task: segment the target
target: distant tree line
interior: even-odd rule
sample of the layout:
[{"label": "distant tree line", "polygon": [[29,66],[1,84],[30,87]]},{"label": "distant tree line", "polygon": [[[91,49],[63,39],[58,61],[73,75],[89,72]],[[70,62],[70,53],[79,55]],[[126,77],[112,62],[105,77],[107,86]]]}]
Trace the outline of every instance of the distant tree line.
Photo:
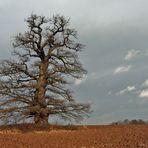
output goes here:
[{"label": "distant tree line", "polygon": [[114,122],[111,123],[111,125],[123,125],[136,124],[148,124],[148,121],[145,121],[141,119],[132,119],[134,120],[124,119],[126,120],[121,120]]}]

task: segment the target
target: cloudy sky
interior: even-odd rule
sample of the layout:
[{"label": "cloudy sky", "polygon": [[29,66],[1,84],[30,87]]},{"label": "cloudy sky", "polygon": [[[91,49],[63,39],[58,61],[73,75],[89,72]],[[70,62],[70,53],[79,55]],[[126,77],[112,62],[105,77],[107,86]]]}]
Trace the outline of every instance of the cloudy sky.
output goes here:
[{"label": "cloudy sky", "polygon": [[1,31],[0,40],[0,59],[6,58],[11,56],[13,37],[19,32],[24,31],[25,27],[24,19],[28,17],[32,12],[50,17],[54,14],[61,14],[71,18],[71,26],[77,30],[79,35],[79,42],[85,44],[86,46],[81,54],[81,60],[88,72],[88,74],[81,80],[76,80],[73,87],[78,101],[91,102],[93,111],[90,118],[84,121],[83,123],[92,124],[106,124],[116,120],[131,119],[140,119],[148,120],[148,45],[148,0],[41,0],[0,0],[0,27]]}]

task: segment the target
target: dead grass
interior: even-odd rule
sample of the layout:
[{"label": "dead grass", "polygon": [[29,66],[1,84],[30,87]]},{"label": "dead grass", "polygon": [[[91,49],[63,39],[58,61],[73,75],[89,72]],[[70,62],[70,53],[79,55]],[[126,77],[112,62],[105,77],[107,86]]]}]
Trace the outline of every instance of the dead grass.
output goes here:
[{"label": "dead grass", "polygon": [[16,125],[6,126],[0,127],[0,148],[55,148],[148,148],[148,125],[126,125],[114,126],[110,125],[106,126],[75,126],[71,125],[65,126],[58,126],[50,125],[47,127],[37,127],[33,125],[23,124],[25,125]]}]

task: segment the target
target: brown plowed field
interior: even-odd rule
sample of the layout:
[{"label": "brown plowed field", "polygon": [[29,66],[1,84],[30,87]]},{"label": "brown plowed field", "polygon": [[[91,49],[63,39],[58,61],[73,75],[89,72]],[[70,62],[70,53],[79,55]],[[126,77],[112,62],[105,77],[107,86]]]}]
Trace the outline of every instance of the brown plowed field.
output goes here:
[{"label": "brown plowed field", "polygon": [[112,125],[104,126],[92,126],[62,127],[63,126],[55,127],[43,128],[43,130],[36,128],[25,126],[26,125],[19,127],[1,127],[0,130],[0,148],[148,148],[148,125],[126,125],[110,126]]}]

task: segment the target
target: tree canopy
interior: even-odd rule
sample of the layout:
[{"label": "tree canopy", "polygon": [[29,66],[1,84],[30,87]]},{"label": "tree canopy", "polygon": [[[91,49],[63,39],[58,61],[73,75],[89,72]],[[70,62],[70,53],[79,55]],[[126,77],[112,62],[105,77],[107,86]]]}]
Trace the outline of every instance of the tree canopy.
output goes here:
[{"label": "tree canopy", "polygon": [[31,14],[31,16],[25,20],[27,24],[27,28],[26,31],[15,36],[15,39],[13,45],[15,49],[12,54],[13,58],[12,59],[2,60],[0,64],[0,120],[6,123],[28,121],[26,120],[32,121],[37,124],[48,124],[48,119],[51,116],[58,116],[65,120],[81,121],[85,117],[89,115],[90,111],[90,105],[83,103],[77,103],[73,95],[72,91],[67,86],[71,83],[68,81],[72,78],[77,79],[82,78],[86,71],[80,61],[78,55],[84,45],[76,42],[77,36],[77,31],[69,26],[70,19],[60,15],[56,15],[51,18],[48,18],[44,16],[39,16],[35,14]]}]

